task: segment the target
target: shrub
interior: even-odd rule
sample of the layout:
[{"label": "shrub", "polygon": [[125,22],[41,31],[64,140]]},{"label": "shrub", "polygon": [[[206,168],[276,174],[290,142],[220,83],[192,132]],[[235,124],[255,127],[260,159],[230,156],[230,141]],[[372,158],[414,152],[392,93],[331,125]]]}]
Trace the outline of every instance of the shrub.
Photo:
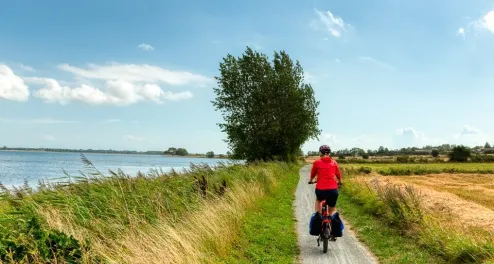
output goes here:
[{"label": "shrub", "polygon": [[362,154],[362,158],[365,159],[369,159],[369,155],[365,153],[366,154]]},{"label": "shrub", "polygon": [[409,156],[398,156],[397,158],[396,156],[396,161],[400,163],[408,163],[409,161]]},{"label": "shrub", "polygon": [[447,155],[449,155],[449,161],[456,162],[466,162],[471,155],[471,151],[468,147],[460,145],[453,148],[451,152]]},{"label": "shrub", "polygon": [[370,174],[372,172],[372,168],[368,167],[360,167],[359,170],[359,172],[367,174]]},{"label": "shrub", "polygon": [[437,149],[433,149],[431,153],[432,157],[436,157],[435,158],[439,156],[439,151]]}]

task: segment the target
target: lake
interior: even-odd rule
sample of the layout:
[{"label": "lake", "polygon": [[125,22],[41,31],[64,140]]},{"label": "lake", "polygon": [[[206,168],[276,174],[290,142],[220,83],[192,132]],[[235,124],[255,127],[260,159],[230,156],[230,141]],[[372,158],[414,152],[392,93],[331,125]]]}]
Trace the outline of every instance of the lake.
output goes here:
[{"label": "lake", "polygon": [[[31,186],[36,187],[39,179],[49,180],[56,178],[64,177],[63,169],[72,176],[81,176],[80,171],[87,173],[79,153],[34,152],[12,151],[0,151],[0,182],[9,187],[23,185],[25,178]],[[197,164],[206,163],[210,165],[214,165],[222,161],[226,162],[228,160],[220,159],[197,158],[187,157],[171,157],[156,155],[135,155],[113,154],[102,154],[88,153],[83,155],[89,159],[98,170],[106,175],[109,170],[115,170],[120,169],[128,174],[135,175],[139,172],[146,173],[153,169],[161,169],[166,172],[171,170],[172,168],[178,171],[189,167],[191,163]]]}]

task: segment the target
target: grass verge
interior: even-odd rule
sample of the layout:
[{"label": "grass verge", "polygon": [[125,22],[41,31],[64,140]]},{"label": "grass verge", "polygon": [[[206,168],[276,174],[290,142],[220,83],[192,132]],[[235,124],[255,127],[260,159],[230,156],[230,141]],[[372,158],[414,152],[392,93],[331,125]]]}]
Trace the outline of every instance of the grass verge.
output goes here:
[{"label": "grass verge", "polygon": [[380,263],[386,264],[417,263],[417,264],[428,263],[446,263],[444,260],[418,246],[415,240],[411,238],[403,236],[397,231],[383,224],[382,221],[367,212],[361,205],[359,200],[355,201],[343,188],[338,203],[338,210],[345,216],[345,220],[351,225],[353,230],[357,233],[357,237],[365,244],[366,244],[378,259]]},{"label": "grass verge", "polygon": [[293,167],[279,182],[278,186],[273,192],[258,200],[255,205],[246,211],[244,223],[238,238],[234,243],[233,249],[226,259],[218,260],[222,263],[295,263],[298,253],[297,238],[295,225],[296,223],[293,214],[293,202],[295,198],[294,194],[299,180],[298,167]]}]

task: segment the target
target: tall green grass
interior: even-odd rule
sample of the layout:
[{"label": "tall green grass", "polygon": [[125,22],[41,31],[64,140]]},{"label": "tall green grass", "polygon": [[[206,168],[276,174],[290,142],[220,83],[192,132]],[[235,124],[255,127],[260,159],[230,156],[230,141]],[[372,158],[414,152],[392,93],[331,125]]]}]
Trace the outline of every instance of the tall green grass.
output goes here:
[{"label": "tall green grass", "polygon": [[165,173],[158,171],[145,175],[130,176],[120,171],[110,171],[108,177],[96,170],[89,160],[83,158],[88,173],[76,177],[67,175],[64,182],[53,184],[41,184],[35,191],[27,185],[11,190],[1,186],[0,199],[0,260],[6,262],[49,263],[55,260],[59,263],[88,262],[103,260],[108,257],[100,254],[106,245],[123,238],[141,228],[163,225],[163,221],[172,226],[178,225],[193,212],[204,209],[204,201],[213,201],[219,199],[231,190],[233,186],[260,186],[262,192],[269,193],[279,177],[290,171],[290,166],[283,163],[256,164],[247,166],[236,164],[220,164],[214,168],[203,164],[193,165],[182,173],[175,172]]}]

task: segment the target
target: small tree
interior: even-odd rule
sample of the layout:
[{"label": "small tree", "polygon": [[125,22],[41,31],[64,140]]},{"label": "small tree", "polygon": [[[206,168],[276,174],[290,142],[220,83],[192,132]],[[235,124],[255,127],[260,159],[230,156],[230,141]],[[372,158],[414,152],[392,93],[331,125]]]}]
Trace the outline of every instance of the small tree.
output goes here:
[{"label": "small tree", "polygon": [[215,156],[214,152],[212,151],[210,151],[206,153],[206,157],[209,158],[214,158]]},{"label": "small tree", "polygon": [[491,145],[487,142],[486,141],[484,148],[491,148]]},{"label": "small tree", "polygon": [[182,156],[186,156],[188,155],[188,151],[186,149],[182,148],[178,148],[175,153],[175,155]]},{"label": "small tree", "polygon": [[438,157],[440,153],[439,152],[437,149],[433,149],[431,152],[432,157],[436,158],[437,157]]},{"label": "small tree", "polygon": [[450,161],[459,162],[466,162],[471,155],[471,151],[468,147],[460,145],[461,146],[455,146],[449,154],[449,159]]}]

